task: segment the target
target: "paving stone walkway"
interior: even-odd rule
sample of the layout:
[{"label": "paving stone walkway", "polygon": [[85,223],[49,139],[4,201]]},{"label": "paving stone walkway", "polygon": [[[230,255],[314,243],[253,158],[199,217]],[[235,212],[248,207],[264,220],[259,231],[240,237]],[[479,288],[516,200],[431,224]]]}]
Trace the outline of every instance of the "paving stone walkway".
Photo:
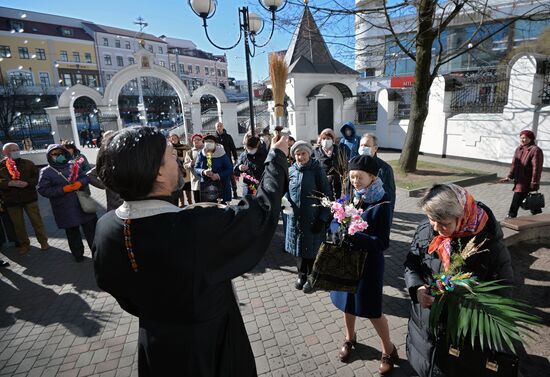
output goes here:
[{"label": "paving stone walkway", "polygon": [[[86,249],[86,262],[76,263],[69,252],[64,233],[56,228],[48,201],[41,198],[39,202],[53,248],[45,252],[38,250],[36,239],[32,238],[33,248],[28,256],[20,257],[14,248],[5,248],[0,257],[10,262],[10,268],[0,270],[0,376],[137,376],[137,354],[138,320],[121,310],[116,301],[96,287],[90,251]],[[337,359],[337,350],[343,339],[343,315],[331,303],[327,293],[319,292],[308,296],[294,289],[296,270],[293,258],[282,252],[282,229],[280,226],[266,255],[251,272],[235,280],[239,301],[256,360],[258,373],[263,376],[377,376],[380,344],[368,320],[357,320],[358,346],[349,363],[343,364]],[[405,350],[406,328],[410,301],[405,291],[402,266],[413,233],[418,223],[424,218],[417,205],[418,199],[407,197],[401,190],[398,194],[390,247],[386,254],[384,312],[388,317],[392,340],[398,347],[401,363],[392,376],[398,377],[414,375],[406,360]],[[486,203],[500,220],[505,216],[512,196],[511,185],[485,183],[469,187],[475,198]],[[502,166],[422,156],[423,159],[464,166],[505,175],[507,168]],[[544,173],[542,191],[550,200],[550,173]],[[93,196],[105,206],[104,193],[93,188]],[[550,348],[536,351],[543,358],[550,359]],[[398,158],[396,153],[384,153],[380,156],[387,160]],[[550,266],[544,266],[547,277]]]}]

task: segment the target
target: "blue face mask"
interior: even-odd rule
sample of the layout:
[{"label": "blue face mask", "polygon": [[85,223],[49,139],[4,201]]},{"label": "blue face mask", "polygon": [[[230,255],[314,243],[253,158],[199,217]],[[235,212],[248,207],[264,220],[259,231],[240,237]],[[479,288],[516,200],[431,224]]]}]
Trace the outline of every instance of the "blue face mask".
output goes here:
[{"label": "blue face mask", "polygon": [[55,162],[59,163],[63,163],[66,162],[66,159],[64,155],[60,155],[55,158]]},{"label": "blue face mask", "polygon": [[371,156],[371,148],[366,146],[360,146],[358,149],[359,156],[360,155],[366,155]]}]

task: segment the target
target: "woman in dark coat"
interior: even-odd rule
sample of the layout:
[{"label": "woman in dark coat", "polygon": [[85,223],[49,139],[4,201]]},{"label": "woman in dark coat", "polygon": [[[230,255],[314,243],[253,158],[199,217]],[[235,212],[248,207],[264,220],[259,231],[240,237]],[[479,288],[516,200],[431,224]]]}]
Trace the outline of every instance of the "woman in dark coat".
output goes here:
[{"label": "woman in dark coat", "polygon": [[[199,155],[195,164],[195,173],[201,177],[201,201],[208,201],[215,202],[215,199],[208,199],[209,196],[206,189],[213,184],[217,186],[218,193],[216,199],[221,200],[223,204],[231,201],[231,177],[233,173],[233,167],[230,158],[225,152],[223,145],[217,143],[217,138],[212,135],[208,135],[203,138],[204,146]],[[212,166],[208,166],[210,157]]]},{"label": "woman in dark coat", "polygon": [[78,174],[74,183],[69,182],[71,175],[71,164],[68,163],[72,156],[62,145],[56,144],[51,144],[47,150],[47,160],[49,165],[41,169],[38,183],[37,190],[41,195],[49,199],[57,226],[60,228],[65,229],[70,249],[77,262],[83,261],[84,247],[80,230],[80,226],[91,250],[92,247],[97,219],[96,214],[85,213],[82,209],[79,200],[75,191],[80,190],[88,190],[89,179],[83,169],[78,168]]},{"label": "woman in dark coat", "polygon": [[429,328],[430,307],[434,301],[428,290],[434,279],[434,275],[446,271],[453,254],[459,250],[459,245],[465,245],[473,239],[476,247],[489,250],[467,258],[462,270],[466,272],[472,272],[480,281],[503,280],[502,284],[509,285],[513,283],[513,275],[509,251],[504,244],[502,229],[490,209],[482,203],[478,202],[464,189],[454,184],[440,184],[432,187],[420,202],[423,210],[429,218],[417,228],[405,264],[405,282],[412,301],[410,319],[408,324],[407,347],[408,360],[417,373],[422,377],[446,375],[440,370],[435,356],[437,351],[433,335]]},{"label": "woman in dark coat", "polygon": [[[515,218],[522,202],[527,196],[529,192],[538,191],[542,172],[544,156],[542,151],[535,143],[535,136],[533,132],[529,130],[524,130],[520,132],[520,146],[516,149],[508,176],[499,182],[507,182],[513,179],[514,185],[513,189],[514,193],[511,205],[508,212],[507,218]],[[539,209],[530,212],[534,215],[543,212]]]},{"label": "woman in dark coat", "polygon": [[[235,176],[238,177],[244,174],[248,175],[254,178],[258,181],[261,179],[264,169],[264,163],[267,156],[267,150],[264,148],[260,148],[260,138],[250,136],[245,138],[245,150],[240,155],[235,166],[234,171]],[[252,194],[253,187],[257,188],[257,184],[243,176],[242,181],[242,195]]]},{"label": "woman in dark coat", "polygon": [[150,376],[251,377],[257,375],[252,351],[230,280],[252,269],[261,259],[270,244],[277,225],[281,199],[287,179],[286,155],[287,137],[275,144],[266,161],[265,174],[256,196],[243,198],[240,205],[225,208],[193,206],[183,210],[169,203],[170,195],[178,185],[178,171],[172,147],[158,131],[151,127],[129,127],[117,132],[103,146],[98,156],[97,165],[99,176],[106,186],[120,193],[125,202],[119,209],[107,213],[99,220],[94,246],[94,265],[98,286],[112,295],[124,310],[139,318],[138,359],[139,377]]},{"label": "woman in dark coat", "polygon": [[387,319],[382,312],[383,279],[384,271],[384,251],[389,247],[390,221],[391,207],[388,194],[384,191],[382,181],[377,176],[379,168],[372,156],[361,155],[352,159],[349,164],[349,178],[354,190],[354,197],[353,202],[356,207],[363,209],[362,219],[367,222],[368,226],[364,231],[356,233],[349,238],[350,247],[354,250],[364,250],[367,254],[363,274],[355,294],[351,293],[334,291],[330,294],[333,304],[344,313],[344,319],[346,331],[346,337],[338,356],[343,363],[347,361],[356,343],[355,323],[357,317],[368,318],[381,340],[382,346],[382,355],[379,370],[380,375],[389,374],[393,369],[394,365],[399,359],[396,348],[391,341]]},{"label": "woman in dark coat", "polygon": [[324,195],[332,199],[333,195],[324,172],[318,162],[311,158],[312,148],[310,144],[304,141],[297,141],[290,150],[296,160],[289,170],[289,185],[287,197],[292,207],[293,214],[288,216],[287,220],[285,250],[297,258],[298,273],[299,277],[295,284],[296,289],[302,290],[306,293],[312,292],[312,288],[307,280],[307,276],[311,273],[314,261],[321,243],[325,239],[326,227],[330,218],[330,209],[318,206],[319,200],[312,197]]},{"label": "woman in dark coat", "polygon": [[320,133],[318,140],[318,145],[314,150],[314,156],[323,168],[327,176],[328,181],[335,198],[340,198],[342,191],[341,175],[342,169],[340,165],[342,161],[347,161],[347,156],[344,151],[340,149],[339,145],[336,144],[336,137],[334,131],[328,127]]}]

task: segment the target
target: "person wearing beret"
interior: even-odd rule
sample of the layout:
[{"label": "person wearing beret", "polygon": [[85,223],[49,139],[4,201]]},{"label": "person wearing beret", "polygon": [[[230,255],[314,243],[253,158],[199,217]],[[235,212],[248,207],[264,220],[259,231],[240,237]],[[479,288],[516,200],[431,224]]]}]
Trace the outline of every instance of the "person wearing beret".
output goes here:
[{"label": "person wearing beret", "polygon": [[287,214],[285,240],[285,250],[297,259],[298,278],[295,284],[295,288],[309,294],[313,289],[307,280],[307,276],[312,272],[314,262],[321,243],[325,240],[327,225],[331,217],[329,208],[318,206],[319,200],[315,198],[323,195],[333,200],[332,191],[323,168],[318,161],[312,158],[313,150],[311,144],[305,141],[297,141],[289,151],[296,159],[289,169],[289,183],[288,192],[286,196],[292,208],[293,214]]},{"label": "person wearing beret", "polygon": [[[513,157],[511,167],[508,176],[500,180],[501,183],[510,181],[512,180],[514,184],[513,189],[514,193],[508,213],[507,218],[516,218],[520,205],[530,192],[539,190],[541,176],[544,158],[542,150],[535,144],[535,134],[529,130],[522,130],[520,133],[520,145],[516,150]],[[534,215],[543,212],[540,209],[530,212]]]},{"label": "person wearing beret", "polygon": [[219,144],[216,136],[212,135],[207,135],[203,138],[204,146],[197,159],[195,166],[195,173],[201,177],[201,201],[217,202],[220,201],[224,204],[230,202],[232,197],[231,178],[233,171],[233,167],[230,158],[225,151],[223,145]]},{"label": "person wearing beret", "polygon": [[191,136],[191,142],[193,146],[186,154],[184,161],[184,167],[191,172],[191,188],[193,195],[193,199],[194,203],[198,203],[201,201],[200,196],[200,183],[201,177],[197,175],[194,169],[195,164],[200,153],[203,147],[203,137],[200,133],[196,133]]},{"label": "person wearing beret", "polygon": [[358,232],[349,238],[350,248],[366,251],[367,255],[362,277],[358,285],[356,293],[333,291],[329,294],[333,304],[344,313],[345,331],[345,340],[339,352],[339,357],[342,362],[347,362],[357,342],[355,330],[356,317],[368,318],[371,322],[382,343],[382,355],[379,370],[380,375],[388,375],[393,369],[394,365],[399,359],[395,345],[391,342],[387,319],[382,312],[383,281],[384,269],[384,251],[389,247],[391,212],[391,204],[389,195],[385,192],[381,179],[377,177],[379,166],[371,155],[360,155],[353,158],[349,164],[349,176],[353,191],[353,202],[356,207],[363,209],[362,219],[368,223],[368,227],[364,231]]}]

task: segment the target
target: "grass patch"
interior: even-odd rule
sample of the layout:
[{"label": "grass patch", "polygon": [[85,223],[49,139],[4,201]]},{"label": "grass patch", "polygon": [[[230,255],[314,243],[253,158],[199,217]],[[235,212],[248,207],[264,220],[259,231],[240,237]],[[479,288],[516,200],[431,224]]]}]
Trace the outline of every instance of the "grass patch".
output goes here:
[{"label": "grass patch", "polygon": [[422,161],[418,161],[416,173],[405,173],[400,170],[398,160],[387,161],[392,167],[394,171],[395,181],[396,186],[403,189],[412,190],[431,186],[436,183],[446,183],[453,182],[465,179],[472,178],[487,174],[487,173],[475,170]]}]

